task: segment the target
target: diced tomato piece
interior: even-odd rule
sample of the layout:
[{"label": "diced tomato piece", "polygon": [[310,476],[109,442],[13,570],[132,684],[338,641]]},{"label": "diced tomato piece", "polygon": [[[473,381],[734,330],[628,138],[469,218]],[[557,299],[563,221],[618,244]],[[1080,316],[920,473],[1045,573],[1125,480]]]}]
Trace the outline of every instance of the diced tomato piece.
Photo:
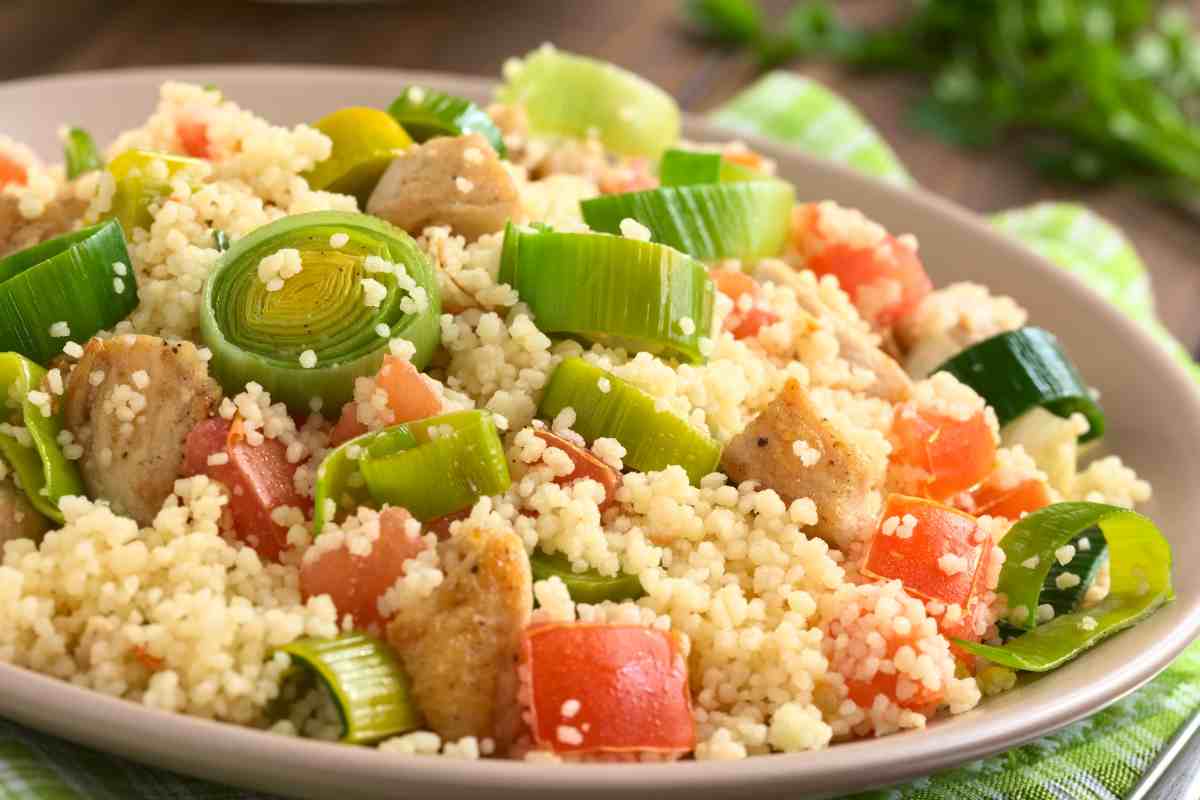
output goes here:
[{"label": "diced tomato piece", "polygon": [[196,425],[188,435],[185,445],[185,458],[182,468],[182,474],[187,477],[209,473],[208,457],[226,450],[231,428],[229,421],[219,417],[214,417],[203,421]]},{"label": "diced tomato piece", "polygon": [[204,159],[210,158],[210,145],[207,132],[207,123],[197,117],[187,116],[176,121],[176,132],[185,153],[192,157]]},{"label": "diced tomato piece", "polygon": [[377,377],[377,385],[387,393],[389,407],[394,415],[394,423],[398,424],[431,417],[440,413],[442,407],[441,400],[424,378],[409,361],[388,354],[384,360]]},{"label": "diced tomato piece", "polygon": [[24,185],[27,181],[28,177],[26,168],[23,164],[12,158],[6,156],[0,152],[0,188],[10,184]]},{"label": "diced tomato piece", "polygon": [[135,658],[145,669],[152,672],[160,670],[163,666],[164,662],[162,658],[152,655],[144,645],[135,645],[132,649],[132,653]]},{"label": "diced tomato piece", "polygon": [[331,597],[340,616],[351,614],[357,628],[383,627],[387,620],[379,610],[379,600],[404,574],[404,563],[419,554],[425,546],[420,536],[420,528],[408,529],[412,516],[403,508],[389,507],[380,512],[380,533],[369,554],[356,556],[345,546],[318,552],[314,558],[305,558],[300,570],[300,586],[304,600],[326,593]]},{"label": "diced tomato piece", "polygon": [[[727,296],[734,302],[735,308],[725,319],[724,328],[732,333],[737,340],[756,336],[761,328],[779,321],[779,316],[770,310],[761,306],[760,287],[754,279],[740,271],[715,269],[709,272],[718,290]],[[749,309],[743,310],[741,300],[742,296],[750,296],[752,305]]]},{"label": "diced tomato piece", "polygon": [[344,406],[339,420],[330,433],[330,446],[335,447],[367,432],[367,427],[357,418],[357,404],[354,400]]},{"label": "diced tomato piece", "polygon": [[994,468],[996,449],[995,440],[982,410],[963,420],[923,409],[910,402],[897,409],[892,426],[892,462],[918,471],[924,475],[914,486],[904,485],[905,491],[938,500],[944,500],[975,485],[986,477]]},{"label": "diced tomato piece", "polygon": [[530,721],[535,744],[557,753],[622,753],[645,752],[677,756],[688,753],[696,746],[687,665],[674,634],[641,626],[572,623],[536,626],[524,632],[521,655],[531,700]]},{"label": "diced tomato piece", "polygon": [[[877,695],[884,695],[903,708],[924,713],[934,710],[941,700],[942,692],[930,690],[922,683],[911,681],[915,690],[901,699],[899,688],[899,675],[894,672],[886,673],[877,671],[870,680],[851,678],[846,681],[849,697],[860,707],[866,709],[871,707]],[[890,648],[889,656],[893,656],[900,645]],[[906,642],[911,647],[915,648],[916,642]]]},{"label": "diced tomato piece", "polygon": [[967,610],[977,583],[986,568],[985,549],[990,551],[990,538],[977,524],[975,518],[959,510],[922,498],[891,494],[888,498],[880,526],[869,543],[862,573],[874,578],[899,580],[908,593],[924,600],[936,600],[946,604],[957,604]]},{"label": "diced tomato piece", "polygon": [[599,509],[603,511],[616,502],[616,491],[620,484],[620,476],[618,472],[606,464],[587,449],[571,442],[563,437],[546,430],[538,430],[535,434],[549,446],[564,451],[574,464],[574,471],[568,475],[555,478],[555,482],[565,487],[577,480],[586,479],[595,480],[603,486],[605,491],[605,498]]},{"label": "diced tomato piece", "polygon": [[1004,517],[1011,520],[1020,519],[1023,514],[1030,513],[1050,505],[1051,499],[1048,487],[1044,481],[1036,478],[1029,478],[1011,487],[1001,487],[994,479],[990,478],[968,493],[969,505],[965,509],[978,516],[986,515]]},{"label": "diced tomato piece", "polygon": [[617,194],[640,191],[658,188],[660,184],[659,179],[652,173],[649,160],[643,157],[635,157],[626,160],[622,165],[603,174],[600,179],[599,188],[602,194]]},{"label": "diced tomato piece", "polygon": [[764,159],[760,154],[743,146],[726,146],[722,153],[722,157],[728,161],[753,170],[760,170],[764,165]]}]

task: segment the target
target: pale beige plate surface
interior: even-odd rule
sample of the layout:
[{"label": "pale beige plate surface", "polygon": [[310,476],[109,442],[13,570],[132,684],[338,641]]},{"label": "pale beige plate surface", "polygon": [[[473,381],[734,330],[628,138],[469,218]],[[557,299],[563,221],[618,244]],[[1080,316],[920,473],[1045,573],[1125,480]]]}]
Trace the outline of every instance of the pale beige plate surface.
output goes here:
[{"label": "pale beige plate surface", "polygon": [[[0,714],[42,730],[148,763],[227,783],[310,798],[463,797],[481,789],[490,798],[560,797],[613,799],[622,793],[653,794],[661,798],[787,795],[821,797],[895,782],[959,764],[1039,736],[1103,707],[1151,678],[1187,645],[1200,626],[1200,525],[1200,401],[1187,374],[1133,324],[1073,278],[998,235],[975,216],[926,194],[901,191],[767,142],[751,144],[776,159],[803,199],[831,198],[861,208],[896,232],[914,232],[934,282],[973,280],[1015,297],[1030,311],[1032,321],[1057,333],[1090,383],[1098,387],[1111,426],[1105,447],[1119,453],[1155,486],[1155,500],[1144,510],[1158,521],[1174,547],[1178,600],[1143,624],[1108,641],[1072,664],[967,713],[919,732],[836,746],[825,752],[754,759],[739,763],[682,763],[673,765],[552,767],[500,762],[467,763],[432,759],[403,760],[367,750],[296,740],[149,710],[7,666],[0,666]],[[0,132],[31,143],[43,156],[57,158],[56,126],[64,122],[87,126],[101,143],[145,118],[155,102],[157,84],[169,78],[216,84],[230,97],[276,123],[311,121],[341,106],[361,104],[387,107],[402,85],[417,82],[485,100],[487,83],[455,77],[329,68],[211,67],[75,75],[0,85]],[[696,139],[730,138],[695,118],[687,123],[687,136]]]}]

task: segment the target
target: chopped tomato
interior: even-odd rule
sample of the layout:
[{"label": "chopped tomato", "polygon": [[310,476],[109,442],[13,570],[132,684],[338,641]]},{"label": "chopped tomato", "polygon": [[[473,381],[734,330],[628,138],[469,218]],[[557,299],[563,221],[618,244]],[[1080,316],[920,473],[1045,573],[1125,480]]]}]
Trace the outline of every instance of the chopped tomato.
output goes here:
[{"label": "chopped tomato", "polygon": [[[442,407],[441,400],[423,377],[409,361],[388,354],[385,358],[376,377],[376,385],[387,393],[388,407],[393,413],[392,424],[399,424],[433,416],[441,412]],[[350,402],[343,408],[341,417],[331,433],[331,444],[335,446],[366,432],[366,427],[358,420],[356,402]]]},{"label": "chopped tomato", "polygon": [[600,179],[599,188],[602,194],[617,194],[640,191],[658,188],[659,180],[651,171],[650,162],[644,157],[635,157],[626,160],[621,166],[607,171]]},{"label": "chopped tomato", "polygon": [[[845,680],[849,696],[860,708],[869,709],[873,704],[876,696],[881,694],[892,700],[900,707],[924,713],[933,711],[940,702],[943,692],[931,690],[922,683],[906,679],[911,691],[900,692],[900,677],[896,672],[886,673],[877,671],[871,679],[852,678]],[[894,657],[896,651],[904,644],[916,649],[916,640],[906,642],[889,642],[889,657]]]},{"label": "chopped tomato", "polygon": [[[729,331],[738,339],[755,337],[761,328],[779,321],[778,315],[761,305],[760,288],[754,279],[739,271],[715,269],[710,271],[710,275],[719,291],[734,302],[734,311],[727,316],[724,322],[724,329]],[[749,301],[741,301],[746,296],[750,297]],[[748,303],[750,308],[743,308]]]},{"label": "chopped tomato", "polygon": [[1002,486],[994,479],[994,475],[970,491],[964,499],[963,508],[978,516],[986,515],[1004,517],[1011,520],[1020,519],[1023,514],[1030,513],[1050,505],[1051,499],[1046,482],[1036,478],[1028,478],[1012,486]]},{"label": "chopped tomato", "polygon": [[926,499],[892,494],[888,498],[880,525],[869,544],[862,572],[871,577],[887,580],[898,579],[908,593],[924,600],[934,600],[968,609],[978,580],[983,581],[987,565],[984,553],[990,553],[990,539],[970,514]]},{"label": "chopped tomato", "polygon": [[938,500],[944,500],[975,485],[986,477],[993,469],[996,449],[994,437],[981,409],[965,421],[924,409],[908,402],[897,409],[892,426],[893,464],[913,470],[919,477],[904,481],[904,491]]},{"label": "chopped tomato", "polygon": [[164,660],[150,653],[144,645],[135,645],[132,649],[132,653],[137,661],[146,669],[152,672],[160,670],[164,664]]},{"label": "chopped tomato", "polygon": [[357,418],[357,401],[351,401],[344,406],[340,417],[330,434],[330,446],[335,447],[367,432],[367,427]]},{"label": "chopped tomato", "polygon": [[[188,435],[184,465],[184,475],[204,474],[225,485],[230,494],[229,507],[237,537],[254,548],[264,560],[278,561],[281,553],[287,546],[287,528],[275,522],[272,517],[274,510],[281,507],[295,507],[306,511],[311,505],[311,499],[303,497],[294,488],[294,475],[299,465],[288,463],[285,444],[273,439],[265,439],[261,445],[253,446],[246,442],[239,419],[234,424],[219,418],[200,422]],[[210,464],[210,457],[221,452],[225,457],[222,463]],[[219,439],[223,432],[224,444]]]},{"label": "chopped tomato", "polygon": [[453,512],[427,521],[423,524],[426,531],[435,533],[440,541],[450,537],[451,527],[454,522],[467,519],[471,515],[472,507],[468,507],[459,511]]},{"label": "chopped tomato", "polygon": [[693,750],[695,742],[687,664],[674,634],[642,626],[573,623],[535,626],[523,633],[521,661],[527,669],[532,734],[536,745],[557,753],[621,753],[644,752],[680,756]]},{"label": "chopped tomato", "polygon": [[754,151],[744,147],[736,146],[726,146],[722,153],[722,157],[729,162],[734,163],[752,170],[760,170],[764,165],[764,160],[762,156]]},{"label": "chopped tomato", "polygon": [[188,116],[180,119],[176,122],[176,133],[180,141],[182,148],[187,155],[197,158],[206,159],[210,158],[210,145],[207,132],[207,123],[195,117]]},{"label": "chopped tomato", "polygon": [[799,240],[799,249],[806,254],[806,266],[819,276],[830,274],[836,276],[841,287],[851,298],[864,318],[879,328],[887,327],[914,309],[932,289],[932,284],[913,246],[904,239],[885,234],[875,245],[867,246],[845,241],[830,240],[822,215],[835,213],[850,215],[857,212],[819,204],[806,204],[797,207],[793,213],[793,237]]},{"label": "chopped tomato", "polygon": [[[387,620],[380,610],[379,601],[404,573],[404,563],[419,554],[425,546],[421,539],[419,526],[409,527],[412,517],[404,508],[388,507],[379,514],[380,534],[367,555],[352,554],[346,545],[318,552],[314,558],[305,558],[300,570],[300,585],[303,598],[307,601],[310,597],[329,594],[340,616],[352,614],[356,627],[364,628],[381,627]],[[316,547],[321,547],[319,538]]]},{"label": "chopped tomato", "polygon": [[0,188],[10,184],[24,185],[28,179],[26,167],[23,164],[12,158],[6,156],[0,152]]},{"label": "chopped tomato", "polygon": [[616,492],[620,482],[620,474],[606,464],[587,449],[571,442],[563,437],[545,430],[538,430],[535,434],[549,446],[564,451],[574,464],[574,471],[568,475],[555,478],[555,482],[565,487],[577,480],[586,479],[595,480],[603,486],[605,491],[605,498],[599,509],[603,511],[616,502]]}]

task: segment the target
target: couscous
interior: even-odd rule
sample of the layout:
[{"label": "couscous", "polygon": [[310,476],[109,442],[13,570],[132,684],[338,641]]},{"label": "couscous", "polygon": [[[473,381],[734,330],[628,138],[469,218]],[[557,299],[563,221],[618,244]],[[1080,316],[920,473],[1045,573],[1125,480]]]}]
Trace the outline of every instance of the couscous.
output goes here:
[{"label": "couscous", "polygon": [[24,146],[0,137],[0,594],[0,659],[135,703],[296,736],[342,740],[392,754],[547,761],[721,759],[804,750],[921,727],[1014,686],[1018,670],[1046,671],[1171,599],[1169,548],[1151,522],[1131,511],[1152,489],[1116,456],[1088,460],[1083,446],[1104,434],[1102,408],[1051,334],[1029,325],[1019,302],[972,283],[932,286],[915,239],[829,200],[800,197],[769,160],[742,144],[683,142],[674,101],[633,74],[548,47],[508,64],[495,104],[485,108],[427,87],[404,87],[390,109],[344,108],[310,125],[277,127],[213,88],[167,82],[151,117],[100,151],[82,129],[64,129],[65,165],[48,166]]}]

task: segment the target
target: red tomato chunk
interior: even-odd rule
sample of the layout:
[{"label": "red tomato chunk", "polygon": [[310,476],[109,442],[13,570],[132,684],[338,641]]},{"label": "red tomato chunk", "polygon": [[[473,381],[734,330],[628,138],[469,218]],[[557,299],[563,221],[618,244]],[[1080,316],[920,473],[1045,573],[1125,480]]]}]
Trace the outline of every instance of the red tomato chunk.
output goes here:
[{"label": "red tomato chunk", "polygon": [[565,487],[578,480],[591,479],[601,484],[605,491],[605,498],[600,507],[602,512],[616,502],[616,492],[620,482],[620,474],[603,462],[589,450],[571,442],[563,437],[545,430],[539,430],[534,433],[549,446],[564,451],[574,464],[574,471],[568,475],[556,478],[554,482]]},{"label": "red tomato chunk", "polygon": [[[390,424],[399,424],[435,416],[441,412],[442,404],[440,398],[411,363],[389,354],[385,358],[376,377],[376,385],[387,394],[387,406],[394,416]],[[341,417],[331,435],[331,445],[336,446],[366,432],[366,428],[357,418],[357,402],[350,402],[344,406]]]},{"label": "red tomato chunk", "polygon": [[28,179],[26,167],[16,160],[0,154],[0,188],[10,184],[19,185],[24,185]]},{"label": "red tomato chunk", "polygon": [[892,427],[893,463],[909,467],[923,473],[924,478],[913,485],[904,485],[904,491],[937,500],[944,500],[975,485],[986,477],[994,468],[996,448],[994,437],[981,410],[965,421],[922,409],[910,403],[897,409]]},{"label": "red tomato chunk", "polygon": [[192,157],[206,159],[210,157],[209,142],[207,132],[207,124],[203,121],[190,116],[176,121],[176,132],[185,153]]},{"label": "red tomato chunk", "polygon": [[990,478],[969,492],[961,505],[964,509],[978,516],[986,515],[1004,517],[1011,520],[1019,520],[1023,514],[1030,513],[1050,505],[1051,499],[1047,485],[1039,479],[1029,478],[1011,487],[999,486],[995,480]]},{"label": "red tomato chunk", "polygon": [[668,756],[685,755],[696,746],[686,662],[674,634],[640,626],[587,624],[577,623],[535,626],[524,633],[521,659],[527,672],[533,738],[537,746],[558,753],[650,753]]},{"label": "red tomato chunk", "polygon": [[[756,281],[744,273],[738,271],[714,269],[709,273],[717,289],[728,297],[734,302],[735,308],[726,318],[723,327],[738,339],[751,338],[757,335],[762,328],[780,321],[778,315],[761,305],[761,290]],[[748,309],[741,308],[747,302],[751,303]],[[749,301],[743,301],[742,297],[750,297]]]}]

